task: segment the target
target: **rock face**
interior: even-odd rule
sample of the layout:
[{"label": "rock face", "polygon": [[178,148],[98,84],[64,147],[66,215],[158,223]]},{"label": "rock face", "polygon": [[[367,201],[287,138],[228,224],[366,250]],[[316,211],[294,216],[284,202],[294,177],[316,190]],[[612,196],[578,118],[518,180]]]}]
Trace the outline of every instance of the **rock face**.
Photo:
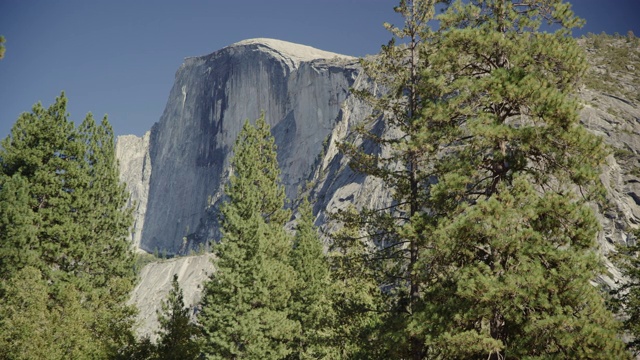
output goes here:
[{"label": "rock face", "polygon": [[149,335],[153,341],[157,337],[155,333],[159,327],[156,311],[161,311],[161,305],[171,289],[171,284],[174,274],[177,274],[180,287],[183,291],[185,306],[191,308],[193,316],[201,299],[202,285],[207,277],[214,269],[211,261],[212,255],[203,255],[186,257],[161,261],[149,264],[143,268],[140,274],[140,281],[134,290],[129,303],[135,305],[140,311],[138,315],[138,334],[143,335]]},{"label": "rock face", "polygon": [[163,115],[150,133],[149,154],[150,165],[153,170],[149,179],[148,198],[139,247],[147,251],[164,250],[170,253],[184,253],[201,243],[217,238],[217,210],[222,198],[224,184],[229,174],[229,161],[235,139],[246,119],[253,121],[263,112],[276,140],[287,195],[294,199],[298,188],[306,182],[326,138],[333,130],[341,112],[341,107],[357,77],[357,66],[354,58],[326,52],[308,47],[270,39],[254,39],[235,44],[206,56],[187,58],[179,69]]},{"label": "rock face", "polygon": [[143,137],[139,137],[132,135],[118,136],[116,146],[116,156],[119,161],[120,179],[126,184],[130,194],[128,206],[133,208],[134,222],[131,234],[131,240],[135,249],[139,248],[146,211],[148,199],[149,182],[151,174],[151,164],[149,154],[149,146],[150,132],[146,132]]},{"label": "rock face", "polygon": [[[354,203],[358,207],[382,207],[390,203],[390,195],[379,180],[354,173],[337,149],[336,142],[345,139],[353,125],[369,115],[370,109],[349,93],[350,88],[371,87],[354,58],[321,51],[305,46],[269,39],[254,39],[237,43],[206,56],[188,58],[179,69],[165,110],[159,122],[142,138],[128,136],[117,139],[122,179],[128,184],[135,206],[136,222],[131,240],[146,251],[165,250],[169,253],[185,253],[210,240],[218,240],[217,225],[218,208],[223,198],[223,186],[229,175],[229,161],[236,136],[247,118],[253,122],[263,111],[278,145],[278,158],[288,198],[295,198],[298,187],[312,179],[314,186],[308,191],[315,201],[316,224],[332,230],[326,215]],[[578,94],[584,106],[581,115],[582,123],[614,149],[603,172],[602,180],[608,190],[609,207],[598,214],[603,229],[598,236],[599,251],[605,253],[613,249],[613,244],[636,241],[629,233],[640,226],[640,112],[638,104],[620,96],[585,88]],[[152,332],[155,313],[174,273],[199,274],[194,283],[204,280],[204,273],[211,271],[211,265],[203,256],[147,265],[141,274],[142,282],[134,292],[132,301],[139,306],[147,335]],[[611,286],[622,275],[609,263],[609,272],[599,280]],[[184,296],[195,300],[199,291],[196,285],[186,285]],[[386,130],[381,122],[373,125],[380,135]],[[181,284],[191,280],[181,278]]]}]

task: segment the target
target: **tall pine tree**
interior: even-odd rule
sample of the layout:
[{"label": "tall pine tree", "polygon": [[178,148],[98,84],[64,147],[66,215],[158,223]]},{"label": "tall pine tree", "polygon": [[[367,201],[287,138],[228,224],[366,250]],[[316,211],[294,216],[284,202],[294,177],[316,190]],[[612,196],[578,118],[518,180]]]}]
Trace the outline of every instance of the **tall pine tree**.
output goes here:
[{"label": "tall pine tree", "polygon": [[[346,220],[367,225],[368,238],[378,247],[362,257],[375,270],[402,277],[385,291],[390,311],[406,310],[394,326],[384,325],[400,346],[390,357],[481,358],[499,359],[504,357],[625,358],[616,324],[604,306],[601,295],[589,282],[603,270],[593,252],[597,224],[586,201],[599,199],[602,192],[597,175],[605,154],[601,141],[581,127],[577,118],[578,103],[572,95],[586,66],[583,55],[569,31],[581,22],[561,0],[515,1],[499,0],[476,0],[468,1],[443,1],[437,31],[422,29],[417,61],[400,62],[412,57],[411,25],[396,33],[398,37],[410,35],[406,46],[390,44],[368,68],[389,92],[381,97],[371,96],[392,138],[359,131],[383,146],[377,154],[365,153],[350,145],[343,146],[356,168],[383,179],[395,193],[397,204],[409,208],[393,207],[386,217],[396,221],[380,222],[379,209],[367,210]],[[413,18],[430,19],[435,1],[401,1],[398,9],[410,25]],[[398,249],[388,262],[379,262],[389,244]],[[427,162],[418,157],[417,171],[412,172],[411,154],[425,154]],[[413,64],[418,64],[416,82],[407,81],[413,73]],[[544,21],[553,32],[539,31]],[[396,64],[402,69],[393,72],[388,64]],[[400,74],[398,84],[392,79],[395,72]],[[398,123],[396,113],[406,120]],[[407,191],[417,184],[417,192]],[[419,206],[411,212],[411,203]]]},{"label": "tall pine tree", "polygon": [[[606,154],[600,139],[589,133],[579,124],[575,91],[586,65],[583,53],[571,36],[570,29],[582,23],[570,10],[570,5],[559,0],[519,1],[481,0],[467,2],[455,1],[438,17],[440,28],[422,80],[421,89],[438,100],[426,105],[423,115],[438,122],[437,130],[424,134],[424,146],[439,144],[443,149],[434,162],[435,185],[431,186],[429,206],[440,217],[436,232],[426,234],[434,244],[422,256],[426,284],[424,318],[415,324],[433,343],[430,349],[442,356],[497,359],[506,357],[625,358],[612,314],[605,309],[602,296],[590,283],[603,269],[594,253],[597,222],[586,201],[600,199],[599,168]],[[555,32],[539,31],[543,21]]]},{"label": "tall pine tree", "polygon": [[130,212],[125,210],[127,196],[123,185],[119,183],[114,148],[113,133],[106,119],[98,127],[89,114],[79,129],[69,120],[66,111],[66,99],[63,94],[47,110],[37,103],[31,113],[23,113],[13,127],[10,136],[3,140],[0,152],[0,206],[3,210],[0,226],[8,230],[0,234],[0,252],[5,256],[0,263],[0,275],[3,281],[8,281],[26,267],[35,267],[46,284],[50,309],[61,309],[65,319],[77,319],[77,323],[67,323],[69,333],[96,344],[86,356],[100,358],[112,355],[122,346],[133,325],[133,309],[125,304],[134,281],[132,250],[126,236],[131,222]]},{"label": "tall pine tree", "polygon": [[285,232],[284,226],[291,213],[284,208],[285,200],[284,188],[280,183],[280,172],[276,158],[276,147],[268,125],[262,116],[252,126],[247,120],[235,144],[232,164],[232,175],[226,188],[227,201],[221,208],[222,239],[214,249],[216,270],[206,282],[199,321],[203,328],[205,338],[204,351],[208,359],[283,359],[292,352],[292,341],[295,335],[300,333],[300,324],[290,317],[291,294],[295,284],[295,274],[289,260],[292,246],[291,236]]},{"label": "tall pine tree", "polygon": [[293,353],[287,358],[296,359],[334,359],[338,357],[333,331],[336,319],[332,301],[333,287],[329,266],[318,232],[315,226],[311,204],[304,198],[298,208],[299,212],[291,257],[291,265],[297,276],[297,282],[292,294],[291,304],[291,318],[301,324],[300,333],[293,341]]},{"label": "tall pine tree", "polygon": [[[435,220],[429,210],[428,188],[433,180],[433,168],[428,165],[439,149],[438,143],[424,147],[423,135],[438,125],[422,115],[426,104],[435,99],[421,88],[421,81],[432,48],[428,46],[435,35],[428,25],[435,15],[435,0],[403,0],[394,9],[404,20],[400,27],[385,22],[385,26],[395,37],[381,49],[379,56],[361,61],[365,72],[376,85],[356,92],[359,97],[372,105],[373,111],[368,120],[356,126],[349,140],[341,144],[341,149],[350,159],[350,166],[357,171],[380,178],[393,196],[393,203],[380,209],[362,209],[357,213],[342,212],[338,217],[349,227],[363,229],[350,238],[344,232],[334,238],[334,247],[359,247],[363,238],[376,245],[355,253],[361,258],[342,263],[368,267],[380,287],[385,289],[378,295],[385,304],[377,310],[381,317],[379,333],[380,341],[388,341],[383,357],[396,357],[418,359],[423,357],[423,342],[409,325],[415,312],[420,308],[423,282],[418,267],[422,249],[430,245],[422,234],[433,228]],[[377,149],[372,154],[369,150],[372,146]]]}]

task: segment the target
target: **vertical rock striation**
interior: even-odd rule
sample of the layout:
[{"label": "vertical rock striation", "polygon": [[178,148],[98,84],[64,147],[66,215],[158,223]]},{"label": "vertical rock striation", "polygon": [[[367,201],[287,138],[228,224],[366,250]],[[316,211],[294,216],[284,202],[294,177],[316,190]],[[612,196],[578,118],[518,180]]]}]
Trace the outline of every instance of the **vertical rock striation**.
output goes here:
[{"label": "vertical rock striation", "polygon": [[116,144],[116,154],[119,164],[120,178],[127,186],[130,196],[128,206],[133,208],[134,223],[131,232],[131,240],[134,248],[139,248],[146,213],[148,198],[149,182],[151,174],[151,165],[149,153],[149,146],[150,132],[146,132],[141,138],[134,135],[130,135],[118,136]]},{"label": "vertical rock striation", "polygon": [[206,56],[187,58],[179,69],[164,112],[159,122],[153,126],[150,136],[149,157],[152,171],[149,183],[148,198],[140,242],[140,247],[145,250],[165,249],[170,253],[183,253],[197,245],[219,237],[217,230],[217,210],[223,196],[224,181],[229,177],[229,161],[235,139],[246,119],[253,121],[264,111],[278,147],[278,157],[288,198],[294,198],[298,187],[304,184],[311,173],[314,160],[322,150],[323,142],[332,131],[340,113],[342,102],[346,99],[357,76],[357,66],[354,58],[322,51],[305,46],[269,39],[254,39],[237,43]]}]

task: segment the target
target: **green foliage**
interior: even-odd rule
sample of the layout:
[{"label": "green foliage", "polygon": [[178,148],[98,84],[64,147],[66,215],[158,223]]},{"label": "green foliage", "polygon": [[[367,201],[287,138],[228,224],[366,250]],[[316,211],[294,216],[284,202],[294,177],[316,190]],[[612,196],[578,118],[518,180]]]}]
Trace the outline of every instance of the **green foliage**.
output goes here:
[{"label": "green foliage", "polygon": [[91,311],[82,305],[82,295],[68,283],[63,286],[56,292],[57,302],[50,301],[50,288],[38,269],[28,266],[21,269],[5,283],[2,284],[3,300],[0,306],[0,358],[7,359],[66,359],[105,358],[105,344],[92,338],[93,323]]},{"label": "green foliage", "polygon": [[[380,359],[389,358],[385,352],[385,343],[380,335],[380,330],[383,324],[384,302],[384,297],[375,272],[366,260],[370,253],[371,248],[366,237],[361,236],[361,231],[356,221],[351,221],[347,219],[343,228],[332,235],[333,241],[330,251],[329,256],[334,284],[333,295],[333,305],[337,316],[334,328],[339,357],[345,359]],[[353,207],[340,214],[342,220],[346,217],[355,218],[359,217],[359,213]]]},{"label": "green foliage", "polygon": [[253,127],[247,120],[237,139],[232,162],[232,175],[226,189],[228,200],[221,208],[222,240],[214,249],[216,270],[205,285],[199,321],[203,328],[205,338],[204,351],[208,359],[281,359],[292,353],[292,342],[295,336],[300,333],[300,324],[290,317],[291,294],[296,284],[295,274],[289,260],[293,240],[283,229],[291,213],[284,209],[285,199],[284,189],[280,183],[280,173],[276,158],[276,148],[267,123],[262,116]]},{"label": "green foliage", "polygon": [[[397,37],[408,37],[405,45],[388,44],[375,62],[363,64],[373,79],[389,92],[385,95],[361,92],[374,106],[374,118],[381,118],[392,139],[367,130],[374,126],[355,128],[359,138],[342,147],[355,169],[380,178],[393,191],[395,202],[391,207],[339,214],[347,227],[354,227],[346,237],[336,237],[334,245],[344,253],[356,254],[345,274],[354,278],[359,265],[367,268],[356,276],[367,274],[383,289],[382,294],[371,293],[383,306],[374,310],[391,316],[382,319],[378,337],[391,339],[385,351],[389,358],[620,358],[626,357],[613,316],[604,308],[602,296],[590,283],[602,269],[593,253],[597,223],[586,201],[601,201],[604,191],[597,175],[607,153],[600,139],[587,132],[578,122],[578,104],[573,95],[587,65],[582,51],[570,35],[570,29],[582,23],[561,0],[518,2],[496,0],[444,1],[436,32],[428,28],[436,1],[402,1],[397,8],[406,21],[403,29],[388,26]],[[554,31],[538,31],[544,22]]]},{"label": "green foliage", "polygon": [[157,348],[157,359],[162,360],[186,360],[199,358],[200,352],[200,332],[197,326],[193,323],[191,323],[189,314],[190,310],[184,303],[182,290],[179,286],[177,273],[172,280],[172,288],[168,296],[162,303],[161,311],[158,311],[158,320],[160,324],[159,338]]},{"label": "green foliage", "polygon": [[511,185],[500,184],[497,195],[479,201],[472,206],[462,206],[459,213],[443,222],[432,236],[435,250],[424,260],[432,266],[437,263],[441,280],[425,290],[425,298],[430,299],[415,325],[430,324],[433,343],[429,344],[435,356],[458,358],[486,358],[490,354],[516,358],[553,356],[566,359],[585,358],[626,358],[623,344],[618,338],[618,327],[610,312],[606,311],[597,288],[589,284],[594,275],[602,271],[599,260],[593,252],[592,243],[598,228],[595,216],[569,192],[559,193],[548,192],[540,195],[524,177],[516,177]]},{"label": "green foliage", "polygon": [[4,45],[4,44],[6,41],[4,37],[0,35],[0,59],[3,59],[5,54],[6,49]]},{"label": "green foliage", "polygon": [[640,354],[640,259],[638,256],[640,249],[637,240],[640,234],[640,231],[636,230],[628,234],[628,245],[622,245],[618,246],[618,251],[612,258],[613,262],[620,268],[622,273],[627,279],[619,288],[612,291],[612,297],[610,300],[612,307],[623,320],[624,329],[631,338],[627,345],[632,350],[636,356]]},{"label": "green foliage", "polygon": [[[432,169],[424,166],[436,153],[437,149],[421,146],[420,135],[427,125],[423,121],[422,113],[427,100],[419,91],[426,41],[434,34],[427,25],[435,13],[435,1],[402,1],[394,10],[405,19],[401,28],[385,23],[385,27],[403,44],[396,46],[396,38],[383,47],[379,57],[360,61],[366,73],[377,85],[355,93],[373,107],[373,112],[368,121],[355,128],[348,141],[340,144],[341,150],[351,158],[350,166],[358,171],[381,178],[393,195],[393,203],[380,209],[362,209],[359,216],[344,212],[337,215],[348,227],[364,230],[351,232],[354,238],[349,239],[346,231],[334,237],[334,248],[343,248],[343,255],[347,253],[362,257],[345,262],[339,261],[342,265],[369,266],[372,279],[388,290],[377,295],[385,305],[377,310],[386,315],[380,324],[381,339],[389,339],[387,356],[398,357],[421,356],[422,344],[412,333],[404,331],[415,309],[419,305],[421,284],[415,267],[419,259],[420,250],[426,245],[425,239],[418,235],[432,225],[429,216],[421,209],[426,206],[427,196],[425,184],[429,183]],[[364,251],[356,250],[361,245],[359,238],[363,237],[377,245]],[[370,129],[380,129],[376,124],[381,118],[384,124],[385,135],[381,136]],[[378,86],[387,91],[382,95],[377,93]],[[347,274],[355,270],[343,269]],[[374,154],[367,149],[376,148]]]},{"label": "green foliage", "polygon": [[[71,348],[88,348],[68,356],[75,358],[102,358],[112,355],[121,348],[129,334],[133,323],[133,309],[125,304],[134,281],[133,264],[134,259],[127,237],[131,219],[130,211],[123,211],[127,198],[124,186],[119,183],[115,155],[113,131],[105,118],[98,126],[89,114],[77,129],[67,117],[64,93],[47,110],[37,103],[31,113],[23,113],[14,125],[10,136],[3,140],[0,152],[0,229],[0,253],[3,259],[0,263],[0,276],[3,282],[14,283],[25,268],[37,269],[38,275],[46,289],[47,309],[42,315],[63,334],[67,331],[77,336],[64,338],[76,342]],[[0,295],[3,302],[14,289],[8,287]],[[43,331],[55,331],[45,327]],[[56,323],[58,315],[62,320]]]},{"label": "green foliage", "polygon": [[136,338],[131,338],[129,343],[127,345],[114,359],[119,360],[157,360],[157,346],[152,342],[148,336],[147,336],[139,340],[134,339]]},{"label": "green foliage", "polygon": [[291,304],[291,318],[301,325],[300,332],[293,341],[293,352],[287,358],[294,359],[333,359],[338,358],[337,350],[332,346],[335,334],[331,333],[337,318],[332,305],[333,284],[330,276],[329,265],[323,251],[323,245],[315,228],[312,208],[305,197],[298,208],[300,213],[297,223],[295,236],[290,261],[293,269],[297,275],[297,283],[292,293]]},{"label": "green foliage", "polygon": [[136,254],[135,269],[137,274],[139,274],[142,269],[148,264],[160,261],[160,259],[153,254],[152,254],[145,252],[140,252]]}]

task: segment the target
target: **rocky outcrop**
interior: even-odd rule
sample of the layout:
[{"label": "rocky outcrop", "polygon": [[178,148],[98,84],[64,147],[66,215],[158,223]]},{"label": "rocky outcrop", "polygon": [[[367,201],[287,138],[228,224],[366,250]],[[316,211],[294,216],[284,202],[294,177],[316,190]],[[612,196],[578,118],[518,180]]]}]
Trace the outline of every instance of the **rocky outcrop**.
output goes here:
[{"label": "rocky outcrop", "polygon": [[190,308],[192,316],[196,314],[201,297],[204,282],[214,269],[211,261],[212,255],[191,256],[174,259],[164,260],[149,264],[143,268],[140,274],[140,280],[133,292],[129,303],[134,305],[139,309],[137,333],[141,336],[149,335],[154,341],[159,325],[157,318],[157,311],[161,311],[162,301],[166,299],[171,287],[173,276],[177,274],[180,287],[183,291],[184,296],[183,300],[186,306]]},{"label": "rocky outcrop", "polygon": [[151,164],[149,154],[149,146],[150,132],[146,132],[141,138],[134,135],[130,135],[118,136],[116,144],[116,156],[119,162],[120,179],[125,183],[130,194],[128,206],[133,209],[134,223],[131,232],[131,238],[132,244],[135,249],[139,248],[146,213],[148,198],[149,182],[151,174]]},{"label": "rocky outcrop", "polygon": [[357,66],[354,58],[322,51],[305,46],[269,39],[254,39],[235,44],[206,56],[187,58],[179,69],[164,112],[160,120],[151,130],[149,158],[152,170],[149,184],[148,199],[140,243],[141,248],[148,251],[166,250],[170,253],[184,253],[201,243],[217,239],[217,209],[222,199],[224,183],[228,177],[229,161],[235,139],[246,119],[253,121],[263,113],[275,137],[287,195],[294,199],[298,187],[306,182],[323,147],[323,142],[332,131],[340,117],[341,107],[357,77]]}]

